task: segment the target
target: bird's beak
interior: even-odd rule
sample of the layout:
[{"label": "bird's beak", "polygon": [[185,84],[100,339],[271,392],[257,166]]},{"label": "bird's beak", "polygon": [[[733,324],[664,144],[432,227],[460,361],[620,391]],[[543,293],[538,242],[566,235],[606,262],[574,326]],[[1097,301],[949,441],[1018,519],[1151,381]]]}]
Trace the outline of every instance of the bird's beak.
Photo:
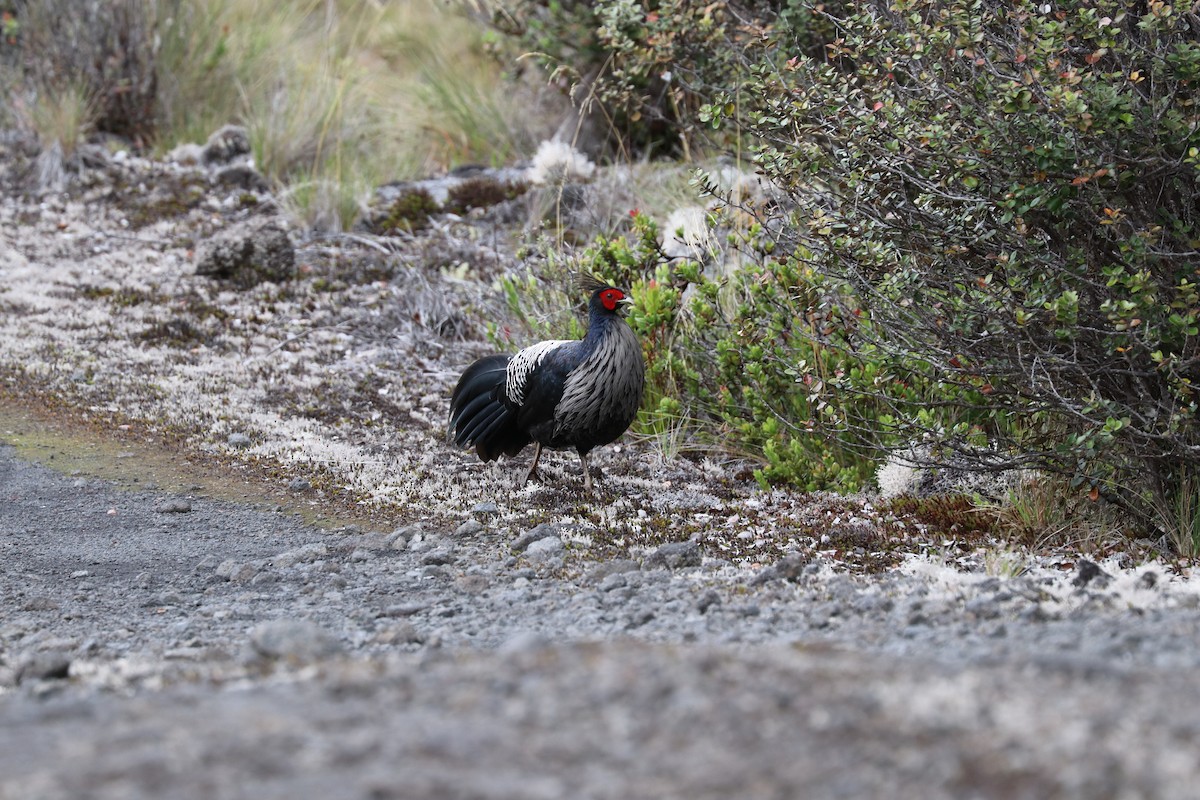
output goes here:
[{"label": "bird's beak", "polygon": [[620,316],[627,316],[635,301],[628,297],[624,297],[617,301],[617,311]]}]

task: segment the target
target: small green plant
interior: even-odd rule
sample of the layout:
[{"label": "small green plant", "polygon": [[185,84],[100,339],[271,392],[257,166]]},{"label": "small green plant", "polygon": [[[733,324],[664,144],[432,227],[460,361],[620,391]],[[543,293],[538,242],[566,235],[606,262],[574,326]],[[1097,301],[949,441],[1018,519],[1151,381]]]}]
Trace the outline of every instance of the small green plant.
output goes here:
[{"label": "small green plant", "polygon": [[1029,562],[1026,555],[1022,552],[1005,546],[986,548],[982,555],[984,572],[989,576],[1007,579],[1017,578],[1029,570]]},{"label": "small green plant", "polygon": [[441,208],[428,191],[422,188],[407,189],[391,204],[373,226],[374,232],[385,235],[397,232],[412,233],[423,229],[428,226],[431,215],[441,212]]}]

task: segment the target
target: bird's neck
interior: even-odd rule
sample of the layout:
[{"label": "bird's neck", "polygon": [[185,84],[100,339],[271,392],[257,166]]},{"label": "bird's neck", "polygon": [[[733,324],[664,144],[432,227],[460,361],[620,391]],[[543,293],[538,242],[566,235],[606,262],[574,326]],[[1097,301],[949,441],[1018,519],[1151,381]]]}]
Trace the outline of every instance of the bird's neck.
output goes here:
[{"label": "bird's neck", "polygon": [[583,341],[586,346],[593,345],[601,341],[619,326],[625,324],[618,316],[604,314],[592,314],[589,321],[589,326]]}]

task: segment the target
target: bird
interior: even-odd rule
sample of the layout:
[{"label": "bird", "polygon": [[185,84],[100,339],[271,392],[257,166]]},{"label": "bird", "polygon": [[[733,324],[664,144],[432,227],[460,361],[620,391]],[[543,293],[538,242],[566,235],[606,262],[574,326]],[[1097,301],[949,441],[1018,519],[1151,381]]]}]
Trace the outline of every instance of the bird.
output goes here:
[{"label": "bird", "polygon": [[593,486],[588,465],[589,451],[617,440],[631,425],[641,404],[645,380],[645,366],[641,344],[623,317],[633,302],[622,289],[588,277],[579,287],[589,292],[587,333],[582,340],[546,340],[527,347],[514,354],[494,354],[477,360],[463,372],[453,392],[450,405],[450,428],[457,447],[473,447],[484,463],[504,455],[514,457],[530,443],[535,445],[532,462],[519,486],[524,487],[532,476],[540,478],[537,467],[543,449],[575,449],[581,459],[584,491],[591,492]]}]

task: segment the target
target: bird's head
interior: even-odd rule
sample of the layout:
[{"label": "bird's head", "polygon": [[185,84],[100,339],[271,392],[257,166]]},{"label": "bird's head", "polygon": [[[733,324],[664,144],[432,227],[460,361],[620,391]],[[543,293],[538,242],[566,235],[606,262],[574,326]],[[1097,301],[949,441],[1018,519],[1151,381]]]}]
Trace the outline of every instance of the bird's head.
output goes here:
[{"label": "bird's head", "polygon": [[591,306],[602,313],[614,314],[620,316],[624,316],[632,305],[633,301],[620,289],[610,286],[603,286],[596,289],[592,294],[590,302]]}]

